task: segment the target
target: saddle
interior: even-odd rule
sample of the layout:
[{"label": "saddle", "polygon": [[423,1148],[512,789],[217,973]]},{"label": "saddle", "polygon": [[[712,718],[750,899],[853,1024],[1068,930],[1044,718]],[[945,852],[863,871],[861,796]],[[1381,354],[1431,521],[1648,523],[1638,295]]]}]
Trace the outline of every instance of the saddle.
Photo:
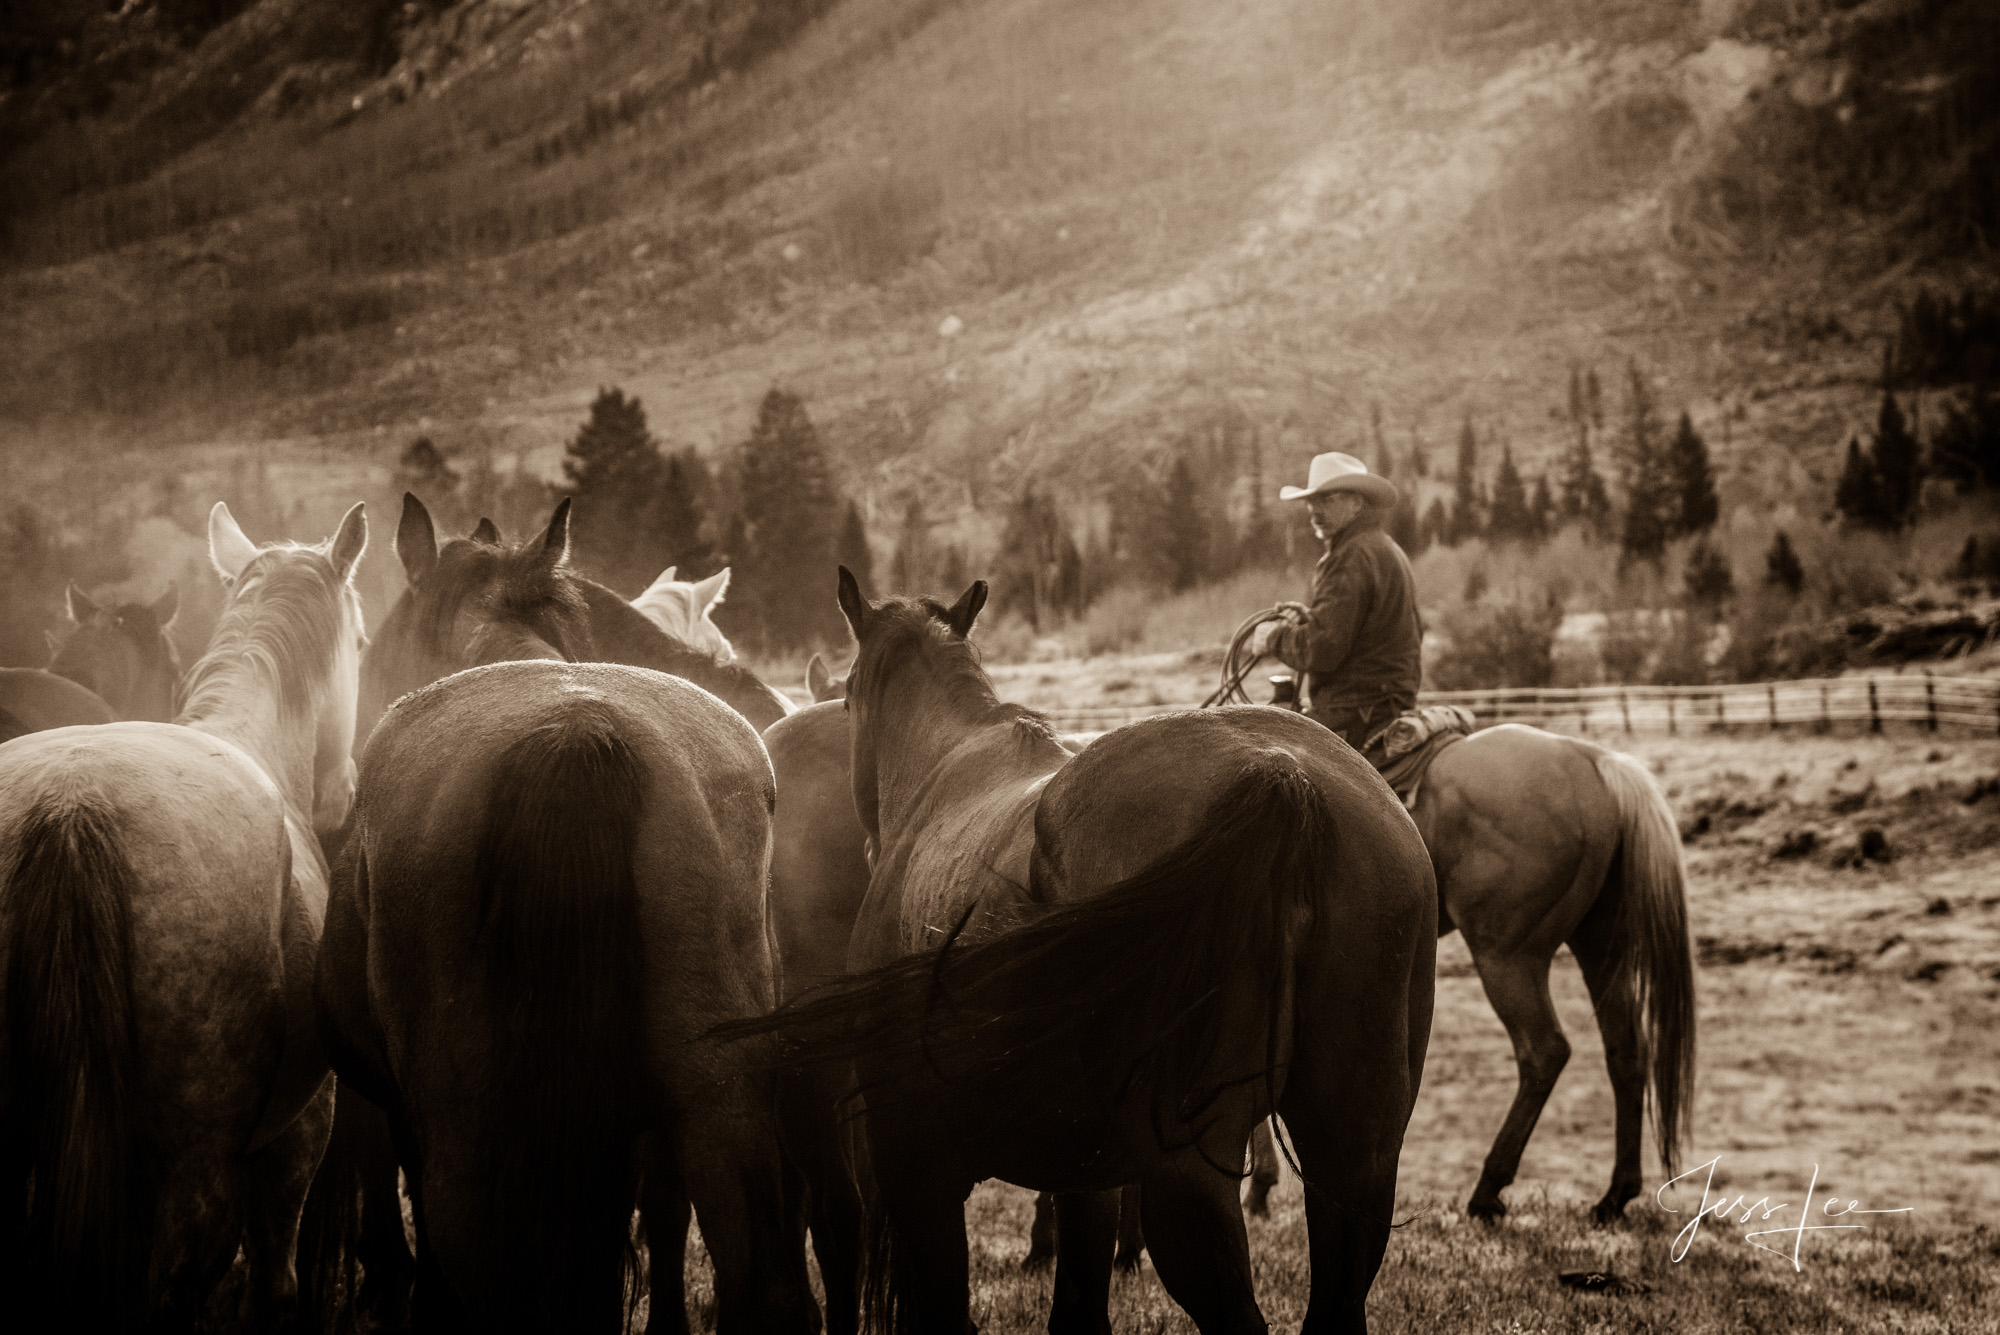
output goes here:
[{"label": "saddle", "polygon": [[1413,809],[1428,769],[1439,753],[1476,729],[1477,721],[1471,710],[1455,705],[1435,705],[1415,708],[1396,717],[1370,737],[1362,752],[1375,766],[1407,809]]}]

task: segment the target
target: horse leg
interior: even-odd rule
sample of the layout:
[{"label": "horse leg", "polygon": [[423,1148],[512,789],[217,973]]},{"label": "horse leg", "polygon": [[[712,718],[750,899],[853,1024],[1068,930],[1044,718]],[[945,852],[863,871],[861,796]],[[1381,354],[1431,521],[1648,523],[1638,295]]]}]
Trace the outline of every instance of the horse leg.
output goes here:
[{"label": "horse leg", "polygon": [[402,1167],[410,1200],[415,1237],[414,1273],[410,1301],[411,1328],[448,1335],[472,1331],[471,1321],[438,1260],[429,1238],[421,1161],[415,1150],[414,1138],[397,1117],[389,1117],[392,1140]]},{"label": "horse leg", "polygon": [[811,1229],[813,1250],[818,1261],[825,1295],[826,1335],[855,1335],[859,1331],[861,1244],[865,1223],[862,1203],[850,1180],[837,1164],[822,1165],[811,1186]]},{"label": "horse leg", "polygon": [[329,1140],[334,1117],[333,1077],[329,1073],[319,1092],[301,1113],[272,1140],[249,1157],[249,1204],[243,1252],[249,1267],[251,1330],[272,1331],[290,1325],[298,1314],[298,1277],[295,1262],[303,1204]]},{"label": "horse leg", "polygon": [[691,1208],[685,1184],[669,1151],[650,1143],[645,1147],[644,1173],[640,1199],[649,1262],[649,1311],[646,1335],[688,1335],[685,1283],[685,1260]]},{"label": "horse leg", "polygon": [[1622,1216],[1626,1204],[1638,1195],[1643,1181],[1641,1154],[1645,1068],[1638,1009],[1629,974],[1623,965],[1615,913],[1592,911],[1568,942],[1586,980],[1603,1043],[1615,1104],[1615,1162],[1610,1186],[1592,1211],[1597,1222],[1605,1224]]},{"label": "horse leg", "polygon": [[677,1137],[680,1177],[697,1217],[714,1272],[717,1335],[753,1330],[778,1335],[818,1330],[819,1315],[806,1270],[804,1230],[794,1202],[787,1197],[773,1088],[737,1088],[733,1094],[708,1099],[682,1112]]},{"label": "horse leg", "polygon": [[361,1097],[339,1098],[335,1114],[336,1134],[352,1134],[361,1185],[361,1213],[356,1247],[363,1272],[357,1303],[360,1311],[378,1328],[391,1330],[405,1328],[410,1322],[412,1289],[417,1267],[406,1236],[399,1181],[399,1167],[386,1113]]},{"label": "horse leg", "polygon": [[1514,1180],[1523,1152],[1552,1089],[1570,1055],[1570,1047],[1562,1031],[1548,989],[1549,957],[1509,955],[1497,959],[1474,952],[1474,962],[1491,1005],[1509,1033],[1517,1061],[1518,1083],[1515,1098],[1485,1162],[1481,1176],[1467,1208],[1468,1216],[1490,1222],[1504,1216],[1507,1208],[1499,1194]]},{"label": "horse leg", "polygon": [[1277,1155],[1268,1118],[1258,1122],[1250,1138],[1249,1155],[1251,1167],[1250,1182],[1246,1206],[1248,1213],[1256,1217],[1268,1217],[1270,1212],[1268,1202],[1269,1194],[1279,1180]]},{"label": "horse leg", "polygon": [[1236,1176],[1216,1171],[1199,1153],[1181,1153],[1144,1177],[1141,1205],[1146,1243],[1162,1285],[1205,1335],[1237,1335],[1242,1332],[1264,1335],[1268,1327],[1255,1302],[1247,1237]]},{"label": "horse leg", "polygon": [[1119,1195],[1117,1191],[1064,1193],[1056,1197],[1058,1258],[1056,1264],[1053,1299],[1048,1325],[1049,1335],[1110,1335],[1109,1306],[1112,1258],[1119,1221]]},{"label": "horse leg", "polygon": [[1121,1192],[1116,1254],[1114,1264],[1119,1270],[1132,1271],[1139,1267],[1144,1246],[1143,1232],[1141,1224],[1141,1186],[1135,1182],[1125,1186]]},{"label": "horse leg", "polygon": [[970,1321],[969,1260],[964,1211],[969,1182],[954,1190],[949,1169],[936,1163],[934,1148],[879,1114],[872,1114],[869,1132],[869,1151],[877,1187],[877,1205],[886,1223],[888,1248],[886,1259],[879,1251],[869,1259],[877,1273],[886,1260],[895,1313],[889,1327],[916,1335],[968,1335],[975,1330]]},{"label": "horse leg", "polygon": [[1055,1260],[1057,1249],[1056,1197],[1050,1192],[1038,1192],[1034,1202],[1034,1213],[1030,1236],[1030,1247],[1022,1266],[1030,1270],[1047,1266]]}]

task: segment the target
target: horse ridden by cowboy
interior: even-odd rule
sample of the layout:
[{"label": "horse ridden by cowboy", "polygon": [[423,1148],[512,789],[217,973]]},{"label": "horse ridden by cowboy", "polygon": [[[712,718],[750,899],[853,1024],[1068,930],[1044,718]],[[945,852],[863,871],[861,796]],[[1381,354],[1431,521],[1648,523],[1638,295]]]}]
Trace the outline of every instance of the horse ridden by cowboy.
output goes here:
[{"label": "horse ridden by cowboy", "polygon": [[1300,673],[1305,713],[1364,753],[1390,723],[1413,708],[1421,677],[1421,626],[1409,557],[1382,528],[1382,518],[1398,499],[1396,487],[1350,454],[1327,452],[1312,459],[1305,488],[1282,486],[1280,500],[1306,502],[1315,534],[1326,545],[1315,571],[1309,607],[1304,617],[1258,625],[1249,646],[1252,656],[1271,654]]}]

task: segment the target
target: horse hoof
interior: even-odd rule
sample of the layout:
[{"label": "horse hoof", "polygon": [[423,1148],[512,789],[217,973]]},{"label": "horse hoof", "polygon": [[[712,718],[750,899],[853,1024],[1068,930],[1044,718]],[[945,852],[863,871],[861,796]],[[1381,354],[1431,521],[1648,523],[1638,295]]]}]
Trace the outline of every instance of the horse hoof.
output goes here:
[{"label": "horse hoof", "polygon": [[1053,1262],[1054,1258],[1052,1254],[1031,1251],[1022,1262],[1022,1270],[1032,1272],[1048,1268]]},{"label": "horse hoof", "polygon": [[1495,1198],[1488,1200],[1475,1200],[1468,1205],[1467,1212],[1469,1217],[1488,1224],[1495,1224],[1508,1213],[1508,1208],[1503,1201]]},{"label": "horse hoof", "polygon": [[1128,1255],[1121,1255],[1115,1258],[1114,1265],[1118,1271],[1126,1273],[1136,1272],[1141,1267],[1141,1254],[1136,1252]]},{"label": "horse hoof", "polygon": [[1623,1221],[1625,1202],[1606,1197],[1593,1208],[1592,1215],[1594,1223],[1599,1226],[1606,1226]]},{"label": "horse hoof", "polygon": [[1270,1217],[1270,1208],[1266,1199],[1259,1197],[1254,1197],[1247,1203],[1247,1213],[1253,1217],[1266,1218]]}]

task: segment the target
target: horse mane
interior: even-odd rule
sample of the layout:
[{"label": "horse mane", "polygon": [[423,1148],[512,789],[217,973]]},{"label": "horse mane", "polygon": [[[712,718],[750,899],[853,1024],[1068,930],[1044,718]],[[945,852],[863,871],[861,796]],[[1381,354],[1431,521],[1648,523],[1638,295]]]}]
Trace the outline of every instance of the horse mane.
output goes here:
[{"label": "horse mane", "polygon": [[343,623],[341,599],[347,599],[357,624],[361,617],[358,595],[337,573],[325,549],[287,542],[263,548],[238,577],[206,652],[191,668],[184,683],[179,718],[204,717],[221,710],[236,695],[246,674],[259,676],[273,687],[282,714],[289,719],[316,712],[327,690]]},{"label": "horse mane", "polygon": [[879,705],[883,681],[880,665],[911,655],[921,656],[949,698],[977,724],[1012,723],[1023,741],[1056,741],[1059,735],[1045,714],[1026,706],[999,700],[983,667],[977,647],[951,631],[948,608],[933,598],[892,597],[869,608],[869,638],[851,668],[847,680],[849,696],[866,695],[871,705]]},{"label": "horse mane", "polygon": [[417,603],[415,632],[424,649],[440,658],[451,654],[450,632],[468,598],[487,590],[494,621],[522,623],[572,661],[589,661],[594,655],[582,578],[567,563],[551,561],[539,538],[508,546],[458,539],[446,543]]}]

